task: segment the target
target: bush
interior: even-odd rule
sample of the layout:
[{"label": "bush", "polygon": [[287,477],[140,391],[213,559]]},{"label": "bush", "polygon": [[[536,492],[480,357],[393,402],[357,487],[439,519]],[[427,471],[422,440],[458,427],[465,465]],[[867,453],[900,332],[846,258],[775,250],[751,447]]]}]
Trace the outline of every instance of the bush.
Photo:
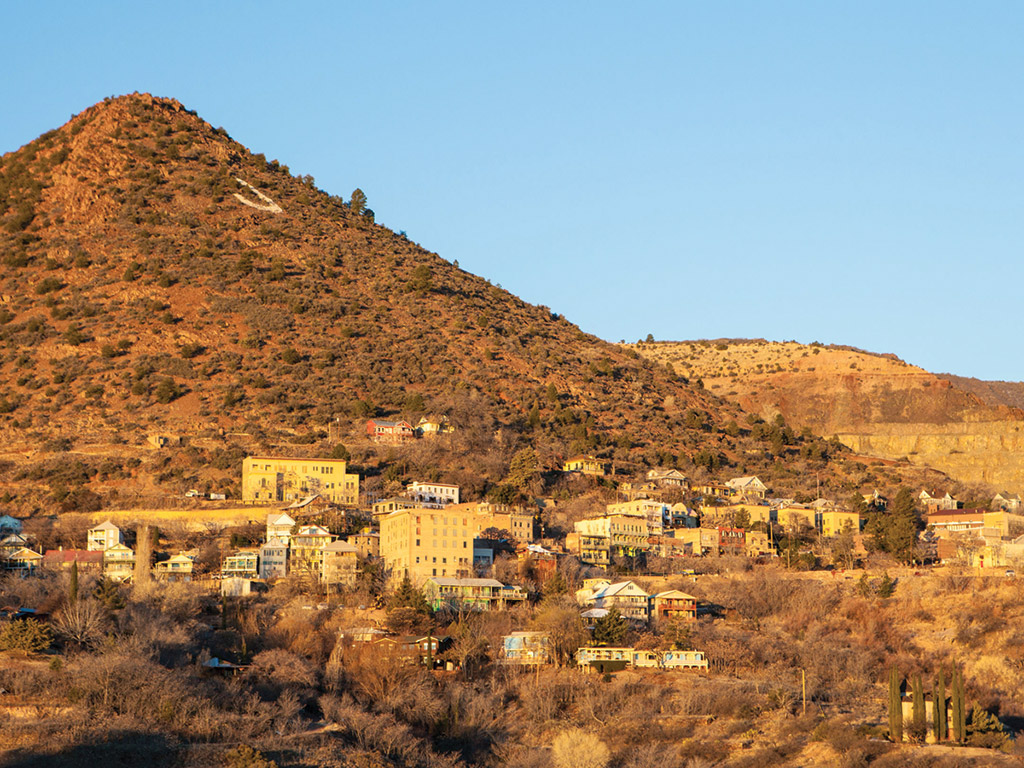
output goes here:
[{"label": "bush", "polygon": [[596,735],[590,734],[578,729],[573,729],[560,734],[555,739],[552,745],[552,758],[556,768],[604,768],[610,760],[610,752],[608,748]]}]

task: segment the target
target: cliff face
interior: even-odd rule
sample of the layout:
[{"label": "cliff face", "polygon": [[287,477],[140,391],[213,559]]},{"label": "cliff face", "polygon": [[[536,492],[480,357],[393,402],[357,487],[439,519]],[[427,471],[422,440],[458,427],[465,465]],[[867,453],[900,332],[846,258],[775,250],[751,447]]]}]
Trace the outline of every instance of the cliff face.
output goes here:
[{"label": "cliff face", "polygon": [[965,483],[982,483],[999,489],[1024,490],[1024,462],[1018,458],[1024,443],[1024,412],[1007,404],[1013,399],[982,396],[992,389],[977,384],[969,388],[887,355],[874,355],[856,349],[748,340],[699,341],[630,345],[642,355],[673,367],[677,374],[702,381],[712,392],[737,403],[746,411],[769,419],[781,413],[789,423],[828,436],[835,435],[856,453],[890,459],[906,458],[913,464],[937,469]]}]

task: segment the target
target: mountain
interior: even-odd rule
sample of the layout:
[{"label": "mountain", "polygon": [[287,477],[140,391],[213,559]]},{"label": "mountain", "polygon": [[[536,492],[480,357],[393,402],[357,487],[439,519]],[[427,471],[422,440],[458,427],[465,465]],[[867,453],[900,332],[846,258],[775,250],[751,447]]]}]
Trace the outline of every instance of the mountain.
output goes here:
[{"label": "mountain", "polygon": [[807,427],[823,435],[833,435],[857,453],[889,459],[904,458],[915,465],[932,467],[966,484],[982,484],[986,490],[1024,490],[1024,464],[1016,458],[1024,447],[1024,412],[1018,407],[1022,385],[983,382],[933,374],[890,355],[870,353],[850,347],[755,340],[722,339],[718,340],[627,345],[654,362],[671,365],[679,374],[701,380],[712,392],[768,419],[779,413],[797,427]]},{"label": "mountain", "polygon": [[[385,490],[400,479],[425,475],[461,483],[468,499],[486,493],[504,480],[515,451],[535,447],[543,471],[571,453],[590,452],[612,460],[620,473],[641,472],[651,465],[675,465],[691,473],[760,473],[787,494],[832,482],[836,489],[901,481],[903,469],[888,463],[875,475],[814,436],[791,436],[770,451],[767,435],[725,428],[746,418],[736,406],[632,351],[593,337],[545,307],[531,305],[376,223],[359,192],[348,202],[317,189],[312,177],[293,177],[285,165],[252,152],[172,99],[134,94],[105,100],[0,160],[0,490],[0,500],[30,510],[163,503],[192,487],[236,492],[242,456],[254,452],[351,455],[368,486]],[[425,414],[447,414],[457,431],[446,443],[425,440],[407,448],[378,448],[364,439],[367,416],[416,419]],[[530,486],[534,493],[564,493],[554,474]]]}]

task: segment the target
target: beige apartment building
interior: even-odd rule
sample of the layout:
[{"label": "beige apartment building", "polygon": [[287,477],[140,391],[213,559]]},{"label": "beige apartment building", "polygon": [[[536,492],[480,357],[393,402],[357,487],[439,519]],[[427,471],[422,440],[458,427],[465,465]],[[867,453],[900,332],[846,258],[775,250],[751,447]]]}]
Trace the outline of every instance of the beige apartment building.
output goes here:
[{"label": "beige apartment building", "polygon": [[383,517],[380,522],[380,553],[394,583],[408,576],[415,585],[422,584],[428,577],[467,577],[472,575],[473,561],[473,540],[477,533],[477,520],[470,510],[416,508],[397,510]]},{"label": "beige apartment building", "polygon": [[318,495],[327,500],[340,505],[354,505],[358,503],[359,491],[359,475],[347,473],[347,462],[343,460],[310,458],[282,458],[254,456],[244,458],[242,476],[242,498],[245,503],[271,503],[297,500],[309,496]]}]

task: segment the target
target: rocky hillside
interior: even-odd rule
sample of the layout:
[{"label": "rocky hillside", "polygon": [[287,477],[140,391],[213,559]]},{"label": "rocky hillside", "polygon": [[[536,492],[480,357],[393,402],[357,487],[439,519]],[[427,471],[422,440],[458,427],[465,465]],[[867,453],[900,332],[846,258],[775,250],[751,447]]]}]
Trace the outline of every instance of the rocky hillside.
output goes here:
[{"label": "rocky hillside", "polygon": [[[104,101],[0,160],[0,500],[29,510],[165,502],[192,487],[235,492],[242,456],[253,451],[351,455],[369,484],[425,475],[462,483],[471,499],[503,481],[516,450],[534,447],[542,470],[569,454],[588,451],[612,460],[621,473],[641,472],[651,465],[674,465],[692,473],[759,473],[789,493],[823,479],[839,488],[900,481],[899,469],[886,464],[874,474],[813,435],[750,433],[738,407],[633,351],[592,337],[546,307],[531,305],[376,223],[359,192],[348,202],[317,189],[312,177],[293,177],[286,166],[250,151],[173,100],[136,94]],[[363,438],[366,417],[402,417],[414,422],[425,414],[447,414],[457,431],[450,440],[400,449],[378,449]],[[535,492],[558,493],[549,477]],[[156,448],[155,436],[169,437],[171,448]]]},{"label": "rocky hillside", "polygon": [[[104,101],[0,160],[0,450],[7,461],[6,480],[32,481],[8,465],[52,458],[58,468],[93,454],[108,458],[101,473],[111,487],[165,482],[174,487],[196,482],[195,467],[222,466],[225,484],[242,452],[300,444],[324,451],[330,423],[336,426],[332,442],[358,443],[366,416],[417,418],[428,412],[447,413],[461,430],[492,444],[504,434],[510,451],[524,430],[532,429],[552,462],[565,452],[622,447],[624,460],[654,449],[684,463],[709,437],[683,424],[691,410],[712,425],[732,408],[631,353],[586,334],[544,306],[533,306],[374,222],[372,211],[319,191],[311,177],[295,178],[284,165],[251,152],[174,101],[137,94]],[[174,451],[152,456],[146,437],[156,434],[185,438],[194,454],[187,461]],[[35,467],[35,479],[53,472]]]},{"label": "rocky hillside", "polygon": [[766,419],[780,413],[790,422],[825,435],[835,435],[855,452],[892,459],[905,458],[916,465],[933,467],[965,483],[973,483],[1001,489],[1024,490],[1024,463],[1016,458],[1024,447],[1024,411],[1009,406],[1016,400],[996,397],[981,382],[965,387],[964,380],[932,374],[889,355],[873,354],[852,348],[754,340],[722,340],[626,345],[654,362],[671,365],[678,374],[698,379],[712,392]]}]

